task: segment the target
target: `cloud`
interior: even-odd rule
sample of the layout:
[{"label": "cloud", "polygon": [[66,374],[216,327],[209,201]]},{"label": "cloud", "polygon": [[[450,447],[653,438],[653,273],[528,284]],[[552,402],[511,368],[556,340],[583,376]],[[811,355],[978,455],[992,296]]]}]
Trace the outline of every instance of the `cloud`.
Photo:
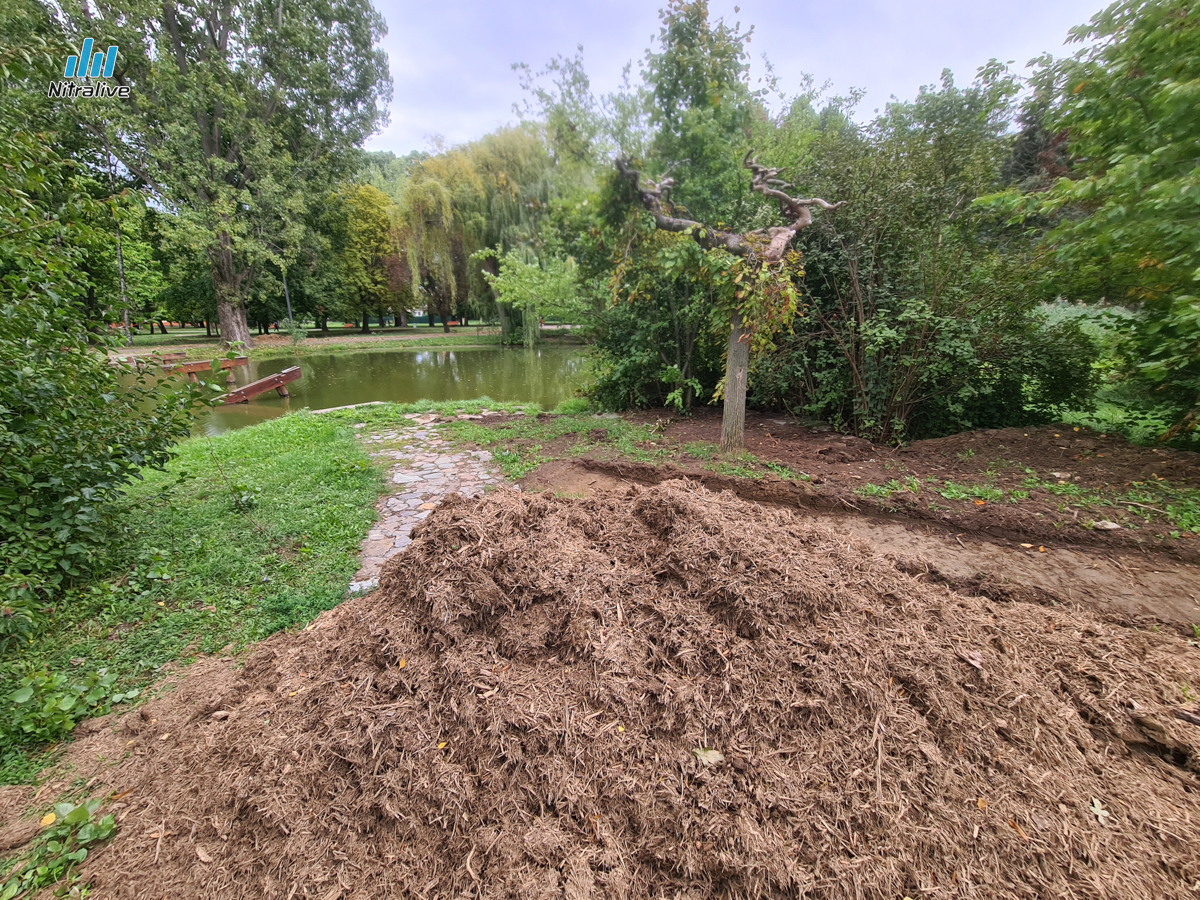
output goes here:
[{"label": "cloud", "polygon": [[[598,93],[616,88],[624,63],[640,61],[658,30],[658,3],[633,0],[511,0],[507,2],[412,0],[375,0],[390,28],[385,42],[395,86],[390,126],[370,140],[367,147],[403,153],[428,147],[428,137],[438,134],[451,143],[468,141],[517,118],[512,107],[523,98],[512,63],[525,62],[538,69],[555,54],[570,55],[582,43],[588,72]],[[1069,28],[1084,22],[1101,7],[1093,0],[1014,0],[1002,5],[951,0],[848,0],[838,4],[803,2],[783,5],[765,0],[742,0],[738,14],[732,2],[712,2],[710,14],[756,26],[750,47],[755,79],[765,74],[760,55],[770,58],[785,94],[798,91],[803,73],[811,73],[819,84],[829,80],[835,92],[855,87],[868,91],[860,116],[882,106],[892,95],[911,100],[921,85],[936,83],[943,68],[951,68],[959,83],[967,83],[988,59],[1014,60],[1018,69],[1040,52],[1068,53],[1063,44]]]}]

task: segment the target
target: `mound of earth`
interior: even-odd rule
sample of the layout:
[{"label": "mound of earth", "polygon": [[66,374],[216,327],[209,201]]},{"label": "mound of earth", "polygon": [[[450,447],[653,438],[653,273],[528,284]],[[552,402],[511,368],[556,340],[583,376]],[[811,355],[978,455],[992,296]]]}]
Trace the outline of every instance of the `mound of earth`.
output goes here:
[{"label": "mound of earth", "polygon": [[99,898],[611,898],[1193,897],[1200,886],[1195,739],[1200,729],[1171,716],[1185,684],[1200,686],[1200,653],[1181,638],[1114,627],[1073,611],[962,596],[899,572],[889,559],[798,519],[681,481],[578,501],[503,490],[478,501],[453,497],[432,513],[407,551],[389,562],[377,593],[347,602],[302,633],[268,640],[239,671],[217,660],[204,661],[170,693],[77,744],[74,749],[124,760],[101,770],[99,784],[116,792],[119,834],[84,867]]}]

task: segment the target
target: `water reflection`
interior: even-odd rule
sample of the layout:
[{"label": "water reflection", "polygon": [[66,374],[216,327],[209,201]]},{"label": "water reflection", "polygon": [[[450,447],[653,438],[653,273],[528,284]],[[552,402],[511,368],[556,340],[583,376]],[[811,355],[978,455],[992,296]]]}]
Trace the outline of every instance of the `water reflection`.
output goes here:
[{"label": "water reflection", "polygon": [[378,400],[397,402],[464,400],[488,396],[497,401],[534,402],[547,409],[572,396],[587,379],[587,356],[578,348],[551,347],[529,350],[488,347],[444,350],[393,351],[315,354],[252,362],[233,371],[239,387],[297,364],[303,369],[303,378],[288,385],[291,398],[280,398],[272,391],[244,404],[219,407],[203,419],[200,426],[211,435],[243,427],[301,408],[319,409]]}]

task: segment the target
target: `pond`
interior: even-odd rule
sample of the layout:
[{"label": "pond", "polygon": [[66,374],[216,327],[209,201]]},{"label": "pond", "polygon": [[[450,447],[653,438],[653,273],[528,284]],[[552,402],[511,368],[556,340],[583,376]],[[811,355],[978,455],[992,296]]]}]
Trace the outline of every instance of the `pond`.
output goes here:
[{"label": "pond", "polygon": [[414,402],[421,400],[446,401],[474,399],[486,396],[496,401],[535,403],[548,410],[573,395],[587,379],[588,357],[578,348],[550,347],[530,350],[493,347],[312,354],[261,361],[234,370],[239,387],[297,364],[302,368],[302,378],[288,385],[290,398],[281,398],[272,390],[246,403],[218,407],[205,415],[199,424],[208,434],[217,434],[257,423],[301,408],[322,409],[371,401]]}]

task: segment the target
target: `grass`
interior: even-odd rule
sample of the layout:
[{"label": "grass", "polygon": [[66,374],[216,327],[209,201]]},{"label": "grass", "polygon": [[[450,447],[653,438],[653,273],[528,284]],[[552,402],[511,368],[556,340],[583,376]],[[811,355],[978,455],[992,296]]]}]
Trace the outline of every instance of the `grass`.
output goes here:
[{"label": "grass", "polygon": [[[1167,481],[1154,479],[1134,484],[1127,490],[1104,490],[1090,489],[1071,482],[1059,482],[1044,479],[1028,468],[1020,488],[1002,489],[989,483],[966,484],[930,477],[924,483],[910,476],[901,481],[893,479],[884,484],[866,484],[854,490],[858,496],[885,499],[906,491],[919,495],[925,487],[947,500],[1021,503],[1027,501],[1038,491],[1061,500],[1059,512],[1072,508],[1095,514],[1097,518],[1115,519],[1122,515],[1128,525],[1137,526],[1127,520],[1134,519],[1147,525],[1162,523],[1173,529],[1173,538],[1182,532],[1200,533],[1200,490],[1170,485]],[[989,482],[997,471],[988,469]]]},{"label": "grass", "polygon": [[[384,488],[381,474],[354,439],[354,431],[336,417],[297,413],[214,438],[197,438],[184,442],[165,472],[150,472],[129,490],[123,515],[133,526],[129,541],[116,552],[121,564],[109,576],[78,588],[57,608],[42,631],[7,655],[10,672],[37,669],[72,672],[106,668],[118,676],[114,691],[152,684],[168,664],[186,662],[201,653],[232,652],[281,629],[302,624],[342,601],[357,564],[358,546],[375,516],[374,503]],[[0,774],[8,781],[26,780],[48,761],[44,751],[8,746],[0,749]]]},{"label": "grass", "polygon": [[649,449],[639,445],[653,442],[658,433],[650,426],[633,424],[623,419],[589,414],[538,416],[528,415],[523,419],[493,425],[483,421],[458,421],[449,423],[445,429],[451,438],[461,443],[473,443],[490,450],[507,478],[520,479],[534,469],[553,458],[545,453],[548,445],[563,438],[569,438],[569,446],[562,455],[576,455],[601,446],[610,446],[623,456],[641,461],[652,462],[671,452],[663,448]]}]

